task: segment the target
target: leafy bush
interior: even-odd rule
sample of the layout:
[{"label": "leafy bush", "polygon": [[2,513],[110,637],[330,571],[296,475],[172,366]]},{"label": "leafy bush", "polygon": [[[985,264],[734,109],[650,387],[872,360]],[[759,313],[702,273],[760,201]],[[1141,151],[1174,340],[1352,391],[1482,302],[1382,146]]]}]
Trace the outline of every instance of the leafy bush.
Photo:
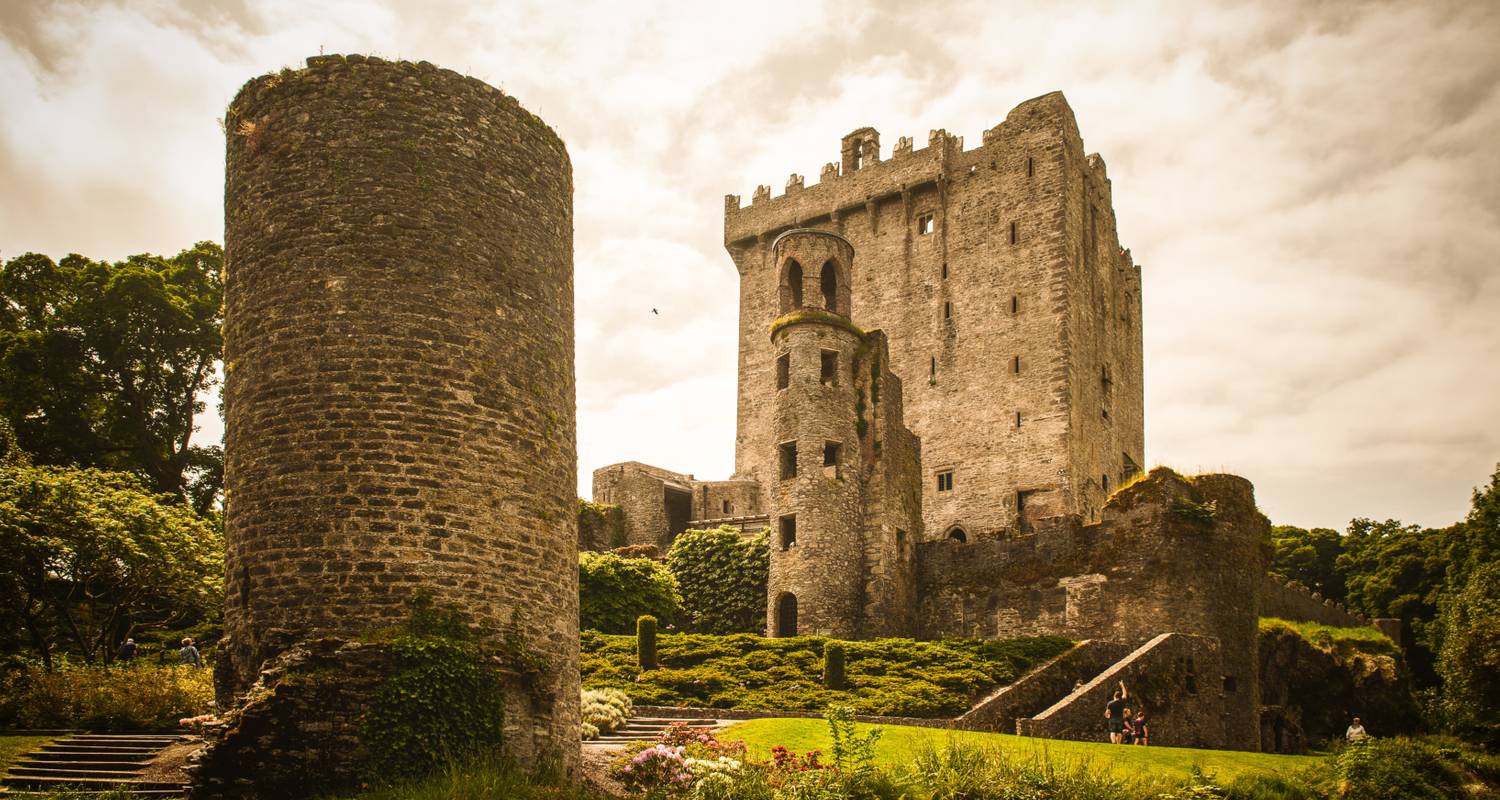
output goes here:
[{"label": "leafy bush", "polygon": [[364,721],[362,737],[371,752],[373,765],[381,779],[417,777],[453,765],[487,757],[498,751],[502,735],[503,681],[492,655],[466,623],[457,607],[438,609],[429,595],[419,595],[413,602],[411,618],[398,629],[391,645],[397,657],[397,671],[384,683]]},{"label": "leafy bush", "polygon": [[160,730],[177,728],[179,719],[209,713],[214,698],[211,671],[175,665],[137,663],[121,667],[67,667],[48,671],[35,666],[10,672],[0,681],[0,726],[35,729],[80,728],[92,730]]},{"label": "leafy bush", "polygon": [[657,663],[657,621],[653,616],[645,615],[636,620],[636,641],[637,665],[643,671],[656,669]]},{"label": "leafy bush", "polygon": [[1442,708],[1444,718],[1455,732],[1469,739],[1483,742],[1493,747],[1500,746],[1500,564],[1490,564],[1475,570],[1463,590],[1445,599],[1442,618],[1445,634],[1439,654],[1438,669],[1444,680]]},{"label": "leafy bush", "polygon": [[732,528],[722,527],[714,530],[687,530],[676,538],[665,560],[683,596],[686,626],[694,632],[719,634],[764,632],[769,562],[769,547],[764,533],[748,538]]},{"label": "leafy bush", "polygon": [[780,710],[819,710],[833,704],[850,704],[858,714],[933,717],[951,716],[968,709],[976,698],[996,686],[1008,683],[1033,665],[1066,650],[1072,643],[1055,636],[995,642],[960,640],[921,642],[905,639],[885,639],[862,642],[840,642],[845,654],[845,689],[833,690],[823,686],[823,655],[829,640],[823,637],[766,638],[750,635],[659,634],[656,670],[642,670],[636,665],[635,638],[586,632],[581,635],[581,674],[587,688],[613,687],[628,691],[636,703],[651,705],[679,705]]},{"label": "leafy bush", "polygon": [[579,556],[580,628],[614,634],[632,633],[637,619],[643,615],[651,615],[668,625],[681,614],[681,603],[673,576],[660,563],[644,558],[625,558],[613,553],[581,552]]},{"label": "leafy bush", "polygon": [[624,727],[633,711],[633,707],[629,697],[622,691],[615,689],[590,690],[586,689],[581,691],[581,713],[583,732],[582,738],[586,740],[598,738],[601,734],[611,733]]}]

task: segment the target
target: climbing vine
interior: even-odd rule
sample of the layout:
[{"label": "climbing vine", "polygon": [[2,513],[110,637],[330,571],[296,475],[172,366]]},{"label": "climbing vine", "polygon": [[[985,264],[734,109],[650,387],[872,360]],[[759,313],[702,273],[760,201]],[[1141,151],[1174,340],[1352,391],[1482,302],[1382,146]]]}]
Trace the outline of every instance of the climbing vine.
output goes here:
[{"label": "climbing vine", "polygon": [[502,735],[503,680],[497,660],[456,607],[438,608],[429,594],[419,594],[412,602],[410,618],[396,630],[390,644],[396,660],[396,671],[384,682],[364,720],[362,738],[371,755],[372,772],[384,779],[425,775],[447,766],[499,751]]}]

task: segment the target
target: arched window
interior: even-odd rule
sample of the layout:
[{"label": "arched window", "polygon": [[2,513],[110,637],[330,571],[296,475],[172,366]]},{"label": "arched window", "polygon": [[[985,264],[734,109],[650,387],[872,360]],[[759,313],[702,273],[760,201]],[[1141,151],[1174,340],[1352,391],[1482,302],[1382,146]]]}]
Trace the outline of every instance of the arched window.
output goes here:
[{"label": "arched window", "polygon": [[837,301],[838,295],[838,283],[837,268],[833,260],[828,260],[822,267],[820,278],[820,286],[823,297],[824,306],[828,311],[838,313]]},{"label": "arched window", "polygon": [[966,532],[960,527],[955,526],[948,532],[948,539],[961,543],[966,543],[967,539]]},{"label": "arched window", "polygon": [[794,260],[789,260],[785,269],[786,281],[783,296],[787,302],[782,312],[795,310],[803,306],[803,270],[800,264]]},{"label": "arched window", "polygon": [[782,592],[778,597],[776,603],[776,614],[775,629],[773,633],[774,637],[791,637],[797,635],[797,600],[794,594],[787,592]]}]

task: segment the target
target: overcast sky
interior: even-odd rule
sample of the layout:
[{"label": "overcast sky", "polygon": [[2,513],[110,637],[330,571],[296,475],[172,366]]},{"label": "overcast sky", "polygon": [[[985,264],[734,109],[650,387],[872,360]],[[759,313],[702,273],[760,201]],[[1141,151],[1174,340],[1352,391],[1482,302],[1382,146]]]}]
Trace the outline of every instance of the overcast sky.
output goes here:
[{"label": "overcast sky", "polygon": [[[710,479],[728,476],[733,461],[737,276],[721,246],[722,198],[804,173],[811,185],[847,131],[872,124],[886,144],[942,126],[973,146],[1021,100],[1062,89],[1075,110],[1087,149],[1108,161],[1122,242],[1143,266],[1147,461],[1190,471],[1230,471],[1254,480],[1261,507],[1278,523],[1343,527],[1355,515],[1439,525],[1459,520],[1500,457],[1500,3],[1172,3],[694,2],[677,4],[549,2],[49,2],[0,0],[0,259],[31,251],[115,259],[139,252],[174,253],[200,239],[222,240],[222,111],[244,80],[320,53],[359,52],[438,63],[501,87],[553,126],[567,143],[575,170],[580,488],[586,497],[592,468],[633,458]],[[218,419],[204,419],[200,439],[220,437]]]}]

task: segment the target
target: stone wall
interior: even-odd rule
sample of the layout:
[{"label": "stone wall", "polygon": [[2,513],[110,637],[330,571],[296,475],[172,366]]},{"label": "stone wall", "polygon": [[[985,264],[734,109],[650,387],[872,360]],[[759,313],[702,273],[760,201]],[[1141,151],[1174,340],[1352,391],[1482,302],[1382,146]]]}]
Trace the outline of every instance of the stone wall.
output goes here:
[{"label": "stone wall", "polygon": [[[841,233],[860,255],[850,278],[849,318],[889,335],[892,371],[902,378],[907,425],[922,441],[924,531],[934,540],[961,526],[971,541],[998,536],[1004,528],[1025,527],[1027,519],[1069,514],[1093,520],[1109,491],[1143,460],[1139,270],[1118,244],[1103,161],[1085,155],[1072,112],[1059,93],[1023,102],[985,136],[983,146],[965,151],[959,138],[934,130],[921,150],[904,141],[883,161],[873,129],[851,133],[842,167],[830,163],[815,186],[793,179],[783,196],[773,198],[764,186],[748,207],[726,197],[724,241],[741,275],[736,477],[774,482],[772,398],[765,389],[774,379],[774,356],[762,325],[777,315],[781,277],[769,249],[777,233],[805,226]],[[952,470],[951,488],[938,489],[937,472]]]},{"label": "stone wall", "polygon": [[1160,468],[1144,479],[1115,493],[1103,510],[1101,523],[1090,525],[1049,520],[1047,533],[1000,541],[926,543],[919,553],[918,593],[923,637],[966,636],[989,638],[1052,634],[1076,639],[1102,639],[1136,645],[1168,630],[1218,639],[1220,673],[1204,677],[1226,688],[1221,697],[1230,705],[1228,743],[1253,749],[1256,733],[1258,596],[1266,560],[1265,542],[1270,523],[1256,510],[1251,484],[1235,476],[1209,475],[1186,478]]},{"label": "stone wall", "polygon": [[624,512],[620,506],[612,504],[580,501],[578,520],[579,550],[600,552],[627,545]]},{"label": "stone wall", "polygon": [[961,729],[1016,733],[1018,720],[1033,717],[1074,693],[1076,684],[1080,681],[1087,683],[1130,653],[1131,649],[1124,644],[1099,640],[1084,640],[1069,650],[1038,666],[1011,684],[1000,688],[981,700],[955,721]]},{"label": "stone wall", "polygon": [[1363,627],[1371,625],[1371,621],[1362,615],[1318,594],[1295,582],[1286,581],[1268,574],[1263,579],[1261,590],[1261,616],[1298,621],[1314,622],[1336,627]]},{"label": "stone wall", "polygon": [[655,545],[663,555],[670,547],[674,532],[667,501],[667,491],[673,491],[679,503],[686,501],[688,509],[682,524],[691,516],[692,490],[692,476],[632,461],[605,466],[595,470],[592,479],[592,497],[594,502],[607,503],[621,507],[625,520],[626,544],[631,545]]},{"label": "stone wall", "polygon": [[[1103,711],[1122,681],[1128,690],[1127,703],[1132,712],[1145,705],[1151,745],[1208,748],[1258,749],[1258,729],[1251,740],[1243,740],[1233,716],[1237,712],[1216,679],[1223,672],[1219,642],[1214,638],[1167,632],[1156,637],[1058,703],[1031,718],[1018,720],[1017,729],[1023,735],[1086,741],[1109,741]],[[1252,730],[1257,718],[1250,716]]]},{"label": "stone wall", "polygon": [[318,56],[301,68],[248,81],[227,110],[225,217],[226,602],[223,686],[227,694],[244,692],[266,661],[304,640],[329,636],[350,639],[400,621],[418,590],[459,606],[478,623],[499,631],[519,617],[527,649],[547,660],[553,704],[506,717],[506,748],[523,763],[556,756],[571,770],[579,755],[571,167],[564,145],[551,129],[498,89],[435,66],[352,56]]}]

